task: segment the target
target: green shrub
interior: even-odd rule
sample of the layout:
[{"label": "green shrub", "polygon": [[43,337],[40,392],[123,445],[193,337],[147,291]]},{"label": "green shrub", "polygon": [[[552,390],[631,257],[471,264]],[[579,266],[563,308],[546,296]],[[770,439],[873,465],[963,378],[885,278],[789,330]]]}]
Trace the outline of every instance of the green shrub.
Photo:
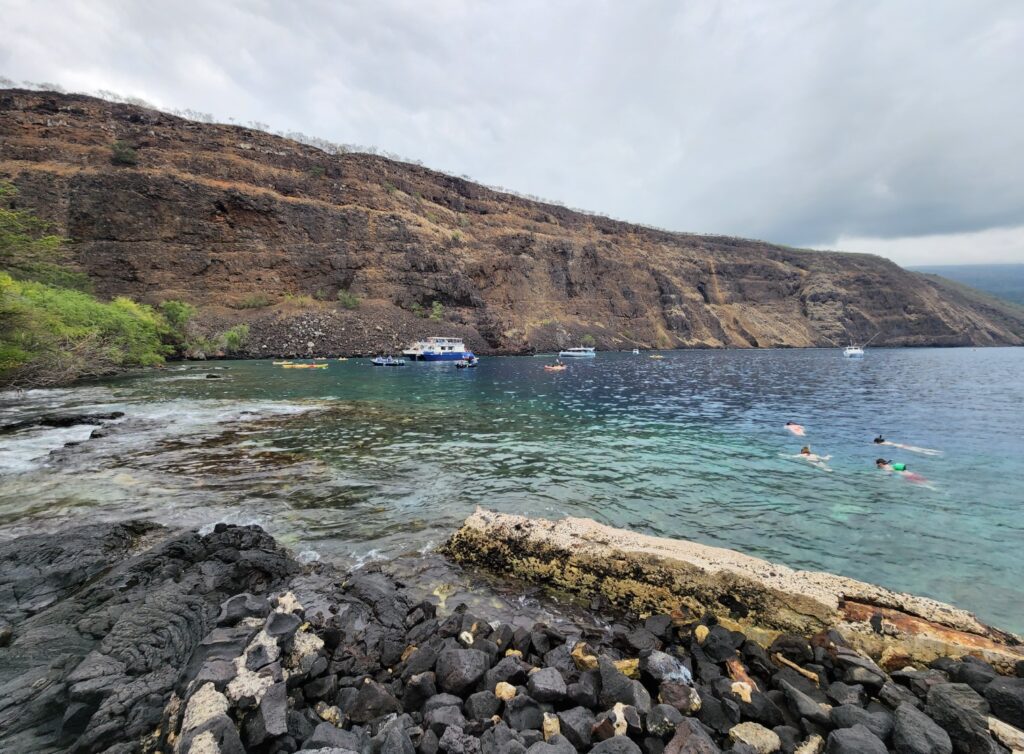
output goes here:
[{"label": "green shrub", "polygon": [[301,295],[285,294],[284,298],[285,302],[291,305],[299,307],[308,308],[315,307],[317,302],[314,298],[308,295],[300,294]]},{"label": "green shrub", "polygon": [[245,324],[240,324],[233,327],[221,334],[219,341],[224,351],[229,354],[236,353],[242,350],[248,341],[249,335],[249,326]]},{"label": "green shrub", "polygon": [[150,307],[138,304],[126,298],[119,298],[104,304],[87,293],[31,281],[19,281],[0,271],[0,384],[37,386],[63,384],[81,378],[108,374],[127,367],[156,365],[161,362],[170,349],[166,344],[168,329],[165,319]]},{"label": "green shrub", "polygon": [[246,297],[232,304],[231,307],[235,309],[252,309],[263,308],[273,305],[272,299],[265,294],[257,293]]},{"label": "green shrub", "polygon": [[347,290],[339,290],[337,296],[338,301],[343,308],[351,310],[357,309],[360,304],[359,298]]},{"label": "green shrub", "polygon": [[596,343],[595,339],[592,335],[588,334],[583,336],[580,340],[582,346],[589,347],[595,347]]},{"label": "green shrub", "polygon": [[426,318],[427,314],[423,306],[417,302],[416,302],[411,305],[410,309],[416,316]]},{"label": "green shrub", "polygon": [[436,300],[432,302],[430,315],[430,319],[435,320],[441,320],[443,315],[444,308],[442,304]]},{"label": "green shrub", "polygon": [[318,165],[310,167],[308,173],[314,178],[323,178],[326,173],[325,167]]},{"label": "green shrub", "polygon": [[116,165],[135,166],[138,162],[138,157],[135,149],[127,143],[123,141],[116,141],[111,144],[111,162]]}]

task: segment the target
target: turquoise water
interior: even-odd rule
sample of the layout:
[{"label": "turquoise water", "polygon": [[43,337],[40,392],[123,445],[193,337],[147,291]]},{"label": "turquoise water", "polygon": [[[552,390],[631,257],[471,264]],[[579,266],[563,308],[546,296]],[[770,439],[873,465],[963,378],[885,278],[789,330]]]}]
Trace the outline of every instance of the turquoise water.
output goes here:
[{"label": "turquoise water", "polygon": [[[396,369],[372,368],[366,360],[333,361],[327,370],[284,370],[265,361],[195,364],[69,389],[2,396],[0,422],[66,410],[124,410],[107,436],[53,452],[65,443],[86,439],[92,428],[34,429],[0,435],[0,537],[73,521],[147,516],[173,525],[204,526],[219,520],[259,523],[306,556],[361,560],[434,547],[478,504],[505,511],[551,517],[578,515],[643,532],[730,547],[797,567],[827,570],[953,602],[1001,626],[1024,632],[1022,568],[1024,481],[1024,349],[871,349],[863,362],[844,360],[835,350],[666,352],[662,361],[629,354],[606,354],[571,364],[565,373],[545,373],[542,358],[486,358],[476,370],[456,370],[449,364],[418,364]],[[921,486],[873,468],[879,454],[906,463],[929,481]],[[943,450],[941,456],[925,456],[889,447],[881,454],[871,441],[879,431],[894,441]],[[829,459],[827,471],[794,457],[803,443]],[[792,437],[783,427],[788,419],[807,426],[806,439]]]}]

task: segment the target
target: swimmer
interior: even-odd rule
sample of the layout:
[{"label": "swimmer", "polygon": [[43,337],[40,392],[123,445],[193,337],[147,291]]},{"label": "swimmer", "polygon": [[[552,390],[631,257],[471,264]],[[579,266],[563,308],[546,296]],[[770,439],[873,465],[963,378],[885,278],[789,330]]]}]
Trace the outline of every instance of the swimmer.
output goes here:
[{"label": "swimmer", "polygon": [[879,445],[893,447],[925,455],[931,455],[933,456],[942,455],[942,451],[897,443],[886,440],[881,434],[873,440],[874,444]]},{"label": "swimmer", "polygon": [[805,429],[803,426],[791,421],[787,421],[785,427],[796,436],[805,436]]},{"label": "swimmer", "polygon": [[917,484],[927,484],[928,480],[921,475],[910,471],[905,463],[895,462],[881,458],[876,459],[876,468],[892,473],[898,474],[909,482]]},{"label": "swimmer", "polygon": [[831,469],[827,466],[826,461],[830,460],[831,456],[820,456],[812,452],[808,446],[804,446],[796,457],[805,460],[819,468],[826,471],[831,471]]}]

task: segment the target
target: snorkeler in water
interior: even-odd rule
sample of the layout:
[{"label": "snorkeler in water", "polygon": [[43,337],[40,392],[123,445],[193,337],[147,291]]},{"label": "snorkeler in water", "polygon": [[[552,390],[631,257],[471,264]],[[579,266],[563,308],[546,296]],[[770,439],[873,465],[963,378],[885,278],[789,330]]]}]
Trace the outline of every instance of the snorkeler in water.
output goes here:
[{"label": "snorkeler in water", "polygon": [[904,478],[906,481],[917,484],[927,484],[928,480],[920,474],[910,471],[905,463],[895,462],[881,458],[877,458],[875,463],[877,469],[897,474]]},{"label": "snorkeler in water", "polygon": [[805,428],[801,425],[791,421],[787,421],[785,427],[796,436],[805,436]]},{"label": "snorkeler in water", "polygon": [[925,455],[941,455],[943,451],[891,442],[885,439],[882,435],[879,435],[872,441],[877,445],[893,447]]},{"label": "snorkeler in water", "polygon": [[804,446],[796,457],[807,461],[813,465],[826,471],[831,471],[831,470],[826,463],[832,456],[820,456],[812,452],[808,446]]}]

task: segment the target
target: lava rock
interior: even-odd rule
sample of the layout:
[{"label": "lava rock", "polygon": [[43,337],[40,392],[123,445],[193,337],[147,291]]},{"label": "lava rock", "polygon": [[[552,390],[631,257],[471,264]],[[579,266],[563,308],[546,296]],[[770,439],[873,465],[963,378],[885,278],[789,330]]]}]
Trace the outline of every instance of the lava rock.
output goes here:
[{"label": "lava rock", "polygon": [[948,733],[957,754],[996,754],[1002,750],[989,736],[986,716],[989,710],[987,702],[967,684],[950,683],[934,685],[929,691],[924,712]]},{"label": "lava rock", "polygon": [[[368,681],[360,687],[351,706],[345,710],[350,719],[356,723],[367,723],[390,713],[402,711],[401,703],[382,685],[373,681]],[[326,677],[333,680],[333,676]]]},{"label": "lava rock", "polygon": [[420,710],[426,701],[437,694],[435,679],[435,675],[431,670],[411,677],[405,685],[402,700],[402,706],[405,711],[412,712]]},{"label": "lava rock", "polygon": [[831,709],[827,705],[823,706],[810,697],[803,693],[787,681],[781,681],[780,686],[790,704],[798,716],[826,729],[831,727],[830,715]]},{"label": "lava rock", "polygon": [[234,595],[222,603],[217,621],[217,626],[233,626],[245,617],[255,617],[262,618],[268,614],[270,607],[268,599],[247,593]]},{"label": "lava rock", "polygon": [[439,749],[449,754],[481,754],[480,740],[462,731],[461,729],[454,726],[451,726],[445,729],[439,740]]},{"label": "lava rock", "polygon": [[646,730],[653,736],[664,739],[674,732],[676,727],[684,720],[683,716],[679,710],[669,704],[656,704],[646,718]]},{"label": "lava rock", "polygon": [[463,706],[465,713],[470,719],[477,720],[487,720],[497,713],[501,706],[501,702],[491,691],[480,691],[469,696]]},{"label": "lava rock", "polygon": [[535,730],[540,730],[543,722],[543,709],[537,701],[525,694],[520,694],[505,703],[504,719],[510,727],[518,731]]},{"label": "lava rock", "polygon": [[509,656],[503,658],[491,668],[485,672],[483,685],[485,690],[493,691],[499,682],[506,682],[514,686],[523,683],[526,679],[526,666],[520,659],[514,656]]},{"label": "lava rock", "polygon": [[698,721],[692,718],[687,718],[677,727],[674,737],[665,745],[664,754],[721,754],[721,750],[718,746]]},{"label": "lava rock", "polygon": [[825,690],[826,696],[837,705],[852,704],[862,706],[865,698],[864,689],[860,684],[850,685],[837,681],[828,685]]},{"label": "lava rock", "polygon": [[303,744],[303,749],[341,749],[356,752],[361,750],[362,742],[358,735],[350,731],[343,730],[327,722],[323,722],[316,727],[313,733]]},{"label": "lava rock", "polygon": [[438,737],[442,737],[445,730],[450,727],[461,729],[467,728],[467,721],[459,707],[449,705],[432,709],[425,713],[423,719],[424,726],[434,732]]},{"label": "lava rock", "polygon": [[888,754],[885,744],[872,733],[869,729],[862,725],[856,725],[852,727],[834,730],[829,735],[826,747],[826,754]]},{"label": "lava rock", "polygon": [[641,750],[637,744],[625,736],[618,736],[598,743],[590,750],[590,754],[643,754]]},{"label": "lava rock", "polygon": [[300,618],[293,613],[275,612],[271,613],[266,622],[263,630],[271,637],[281,643],[289,641],[294,635],[301,624]]},{"label": "lava rock", "polygon": [[528,675],[527,687],[529,695],[541,702],[557,702],[562,700],[566,697],[567,689],[563,678],[560,672],[554,668],[548,667],[536,671]]},{"label": "lava rock", "polygon": [[859,724],[863,725],[871,731],[875,736],[884,741],[890,736],[893,726],[893,721],[889,714],[884,712],[871,712],[856,705],[840,705],[832,709],[830,716],[830,722],[836,728],[850,728]]},{"label": "lava rock", "polygon": [[449,649],[441,652],[438,657],[435,670],[438,686],[444,691],[457,694],[466,692],[479,682],[489,668],[488,656],[483,652],[472,649]]},{"label": "lava rock", "polygon": [[1020,729],[1024,729],[1024,678],[999,677],[992,681],[985,687],[984,696],[988,702],[994,715],[1000,719]]},{"label": "lava rock", "polygon": [[585,751],[591,744],[591,732],[596,719],[592,711],[582,706],[578,706],[568,710],[562,711],[557,714],[562,735],[581,751]]},{"label": "lava rock", "polygon": [[894,716],[893,744],[896,754],[952,754],[953,747],[948,733],[926,715],[911,704],[902,704],[897,709]]},{"label": "lava rock", "polygon": [[599,669],[601,684],[599,695],[599,703],[605,707],[609,707],[619,702],[634,707],[639,710],[641,714],[647,714],[651,707],[651,697],[641,682],[626,677],[610,661],[602,657],[599,661]]}]

